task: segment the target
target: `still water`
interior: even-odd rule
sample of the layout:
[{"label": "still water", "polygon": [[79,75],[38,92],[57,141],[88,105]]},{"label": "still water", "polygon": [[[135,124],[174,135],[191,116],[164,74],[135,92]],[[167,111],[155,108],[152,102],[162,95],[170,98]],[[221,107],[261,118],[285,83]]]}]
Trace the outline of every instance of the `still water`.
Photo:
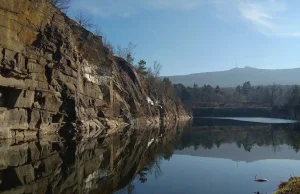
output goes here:
[{"label": "still water", "polygon": [[[216,118],[199,118],[193,123],[197,125],[187,127],[181,135],[180,140],[174,144],[174,151],[171,157],[167,159],[163,158],[158,159],[159,166],[147,172],[147,182],[142,184],[138,177],[131,183],[134,187],[135,193],[198,193],[213,194],[226,193],[235,194],[260,192],[265,193],[273,193],[276,189],[280,181],[289,179],[292,176],[300,176],[300,133],[294,130],[294,126],[287,124],[296,122],[289,120],[262,118],[222,118],[221,120]],[[267,178],[268,182],[262,183],[254,182],[255,176],[262,178]],[[234,122],[234,120],[239,121],[247,121],[245,122]],[[123,191],[117,193],[124,193],[124,189]]]},{"label": "still water", "polygon": [[215,119],[232,120],[248,122],[262,123],[275,124],[283,124],[294,123],[298,123],[298,121],[292,120],[283,119],[275,118],[269,118],[253,117],[211,117],[211,119]]},{"label": "still water", "polygon": [[[125,128],[121,133],[108,137],[103,136],[93,137],[79,137],[73,140],[63,141],[58,137],[49,137],[34,141],[14,140],[0,141],[0,193],[118,193],[147,193],[151,194],[170,193],[193,193],[216,194],[220,193],[241,194],[253,193],[258,191],[264,193],[272,193],[277,187],[281,180],[286,180],[293,176],[300,176],[300,133],[295,124],[288,122],[280,122],[275,124],[255,122],[243,121],[232,119],[201,118],[186,126],[179,126],[169,129],[133,129]],[[259,178],[267,178],[269,182],[261,183],[254,182],[255,175]]]}]

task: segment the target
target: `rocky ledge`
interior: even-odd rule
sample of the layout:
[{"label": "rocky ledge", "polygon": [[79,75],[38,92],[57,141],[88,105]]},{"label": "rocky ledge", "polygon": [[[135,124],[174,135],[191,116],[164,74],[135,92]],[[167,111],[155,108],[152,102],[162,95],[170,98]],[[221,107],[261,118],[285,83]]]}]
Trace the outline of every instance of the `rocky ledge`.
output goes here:
[{"label": "rocky ledge", "polygon": [[145,80],[138,75],[134,67],[121,58],[116,57],[102,44],[102,37],[96,36],[80,26],[45,0],[10,0],[1,2],[0,9],[0,138],[27,137],[56,133],[67,134],[73,133],[98,134],[107,133],[111,129],[126,125],[137,125],[141,123],[146,123],[152,125],[163,125],[187,117],[181,104],[167,97],[157,97],[150,90]]}]

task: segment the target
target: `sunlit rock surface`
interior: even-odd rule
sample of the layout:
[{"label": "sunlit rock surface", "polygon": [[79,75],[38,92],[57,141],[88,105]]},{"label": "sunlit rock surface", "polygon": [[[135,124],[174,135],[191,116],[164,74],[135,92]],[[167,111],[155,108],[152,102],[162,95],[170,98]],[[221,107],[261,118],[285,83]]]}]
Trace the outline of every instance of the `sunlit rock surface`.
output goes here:
[{"label": "sunlit rock surface", "polygon": [[[102,37],[94,35],[80,26],[44,0],[11,0],[1,1],[0,8],[0,134],[0,138],[27,137],[35,137],[39,135],[47,135],[61,133],[77,133],[81,132],[96,133],[107,133],[109,129],[121,127],[125,125],[136,125],[143,122],[153,126],[168,124],[187,116],[181,105],[167,98],[155,99],[153,92],[148,90],[147,83],[136,73],[135,69],[122,58],[114,57],[102,43]],[[70,125],[75,126],[74,131],[65,131]],[[159,102],[156,106],[152,100]],[[152,103],[147,103],[150,98]]]}]

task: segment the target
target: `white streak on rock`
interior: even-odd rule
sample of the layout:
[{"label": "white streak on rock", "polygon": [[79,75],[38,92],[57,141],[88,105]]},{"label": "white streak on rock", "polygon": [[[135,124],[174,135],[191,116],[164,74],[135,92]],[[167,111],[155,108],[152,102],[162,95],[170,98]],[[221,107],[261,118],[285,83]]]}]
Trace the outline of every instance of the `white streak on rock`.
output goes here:
[{"label": "white streak on rock", "polygon": [[152,104],[150,105],[154,106],[154,102],[152,101],[150,97],[147,96],[147,100],[148,104]]},{"label": "white streak on rock", "polygon": [[148,143],[148,147],[153,143],[155,139],[153,137]]}]

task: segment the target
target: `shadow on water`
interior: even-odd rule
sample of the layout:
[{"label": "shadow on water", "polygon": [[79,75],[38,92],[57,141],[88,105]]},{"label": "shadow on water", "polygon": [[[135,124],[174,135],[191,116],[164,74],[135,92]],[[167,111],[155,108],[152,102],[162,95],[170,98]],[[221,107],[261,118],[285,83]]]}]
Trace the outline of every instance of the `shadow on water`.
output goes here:
[{"label": "shadow on water", "polygon": [[196,150],[202,148],[207,150],[220,147],[229,144],[235,144],[238,148],[251,152],[253,146],[267,146],[272,147],[274,152],[280,151],[280,145],[290,145],[296,153],[300,150],[300,133],[294,129],[294,125],[277,125],[226,121],[196,120],[193,124],[187,126],[183,131],[183,126],[177,126],[171,129],[162,130],[156,129],[149,129],[139,130],[126,128],[120,133],[106,137],[102,136],[94,137],[81,137],[75,140],[69,138],[63,141],[57,136],[44,138],[36,141],[22,142],[14,142],[7,140],[0,142],[0,193],[43,193],[47,194],[74,193],[136,193],[137,187],[149,183],[149,173],[157,179],[164,176],[165,167],[162,169],[162,161],[172,161],[172,156],[187,148],[192,147]]}]

